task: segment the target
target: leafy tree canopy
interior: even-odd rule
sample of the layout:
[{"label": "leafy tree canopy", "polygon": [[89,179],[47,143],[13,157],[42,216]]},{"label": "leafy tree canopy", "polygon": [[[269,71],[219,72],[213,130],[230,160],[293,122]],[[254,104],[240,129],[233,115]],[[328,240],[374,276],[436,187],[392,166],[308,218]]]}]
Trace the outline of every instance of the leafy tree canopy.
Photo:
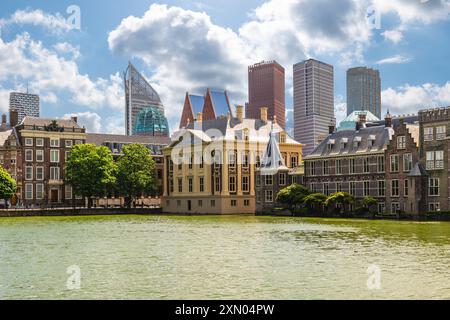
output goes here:
[{"label": "leafy tree canopy", "polygon": [[0,166],[0,198],[6,200],[11,198],[16,191],[17,187],[16,182],[11,176],[4,168]]},{"label": "leafy tree canopy", "polygon": [[340,204],[344,205],[353,203],[354,201],[354,197],[348,193],[346,192],[337,192],[332,194],[326,199],[325,204],[328,207],[333,205]]},{"label": "leafy tree canopy", "polygon": [[293,184],[279,191],[276,200],[278,202],[285,205],[294,206],[302,203],[304,198],[311,193],[307,188],[299,184]]}]

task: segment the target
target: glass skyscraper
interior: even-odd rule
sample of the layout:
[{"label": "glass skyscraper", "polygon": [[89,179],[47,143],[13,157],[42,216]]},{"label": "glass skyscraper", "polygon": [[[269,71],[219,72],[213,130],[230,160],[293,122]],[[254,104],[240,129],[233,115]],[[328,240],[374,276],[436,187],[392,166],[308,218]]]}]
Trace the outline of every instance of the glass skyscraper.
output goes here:
[{"label": "glass skyscraper", "polygon": [[378,70],[365,67],[355,67],[357,68],[352,68],[347,71],[347,115],[351,114],[355,111],[369,111],[377,117],[381,119],[381,85],[380,74]]}]

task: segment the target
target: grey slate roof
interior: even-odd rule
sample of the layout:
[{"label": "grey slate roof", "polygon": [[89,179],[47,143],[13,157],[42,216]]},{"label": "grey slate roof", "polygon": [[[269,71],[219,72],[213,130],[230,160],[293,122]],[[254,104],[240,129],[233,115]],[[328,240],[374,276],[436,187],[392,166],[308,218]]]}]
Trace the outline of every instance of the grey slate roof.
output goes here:
[{"label": "grey slate roof", "polygon": [[122,135],[108,134],[104,134],[86,133],[86,142],[90,144],[101,145],[107,142],[114,143],[127,143],[150,144],[159,144],[168,145],[170,142],[170,138],[161,136],[132,136]]},{"label": "grey slate roof", "polygon": [[[382,126],[378,126],[374,127],[365,127],[357,131],[353,130],[346,130],[334,132],[334,133],[327,136],[316,148],[312,153],[304,158],[305,160],[323,157],[330,157],[341,156],[356,155],[360,153],[380,152],[386,148],[394,132],[393,128]],[[354,141],[357,141],[360,140],[358,148],[354,146]],[[342,144],[340,143],[347,141],[344,149]],[[370,145],[369,140],[373,140],[373,145]]]},{"label": "grey slate roof", "polygon": [[425,169],[421,164],[417,163],[415,165],[408,175],[408,176],[413,177],[427,176],[428,175]]},{"label": "grey slate roof", "polygon": [[32,126],[34,125],[39,126],[45,126],[49,125],[55,120],[60,127],[73,128],[71,127],[80,128],[82,127],[77,123],[71,119],[49,119],[35,117],[27,116],[22,120],[21,125]]}]

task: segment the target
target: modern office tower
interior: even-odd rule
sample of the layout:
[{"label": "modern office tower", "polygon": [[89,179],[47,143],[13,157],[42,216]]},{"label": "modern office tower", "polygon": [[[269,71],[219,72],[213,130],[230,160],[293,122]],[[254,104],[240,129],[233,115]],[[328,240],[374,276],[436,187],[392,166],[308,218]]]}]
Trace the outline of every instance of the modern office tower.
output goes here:
[{"label": "modern office tower", "polygon": [[248,67],[248,79],[249,101],[246,106],[246,118],[259,119],[261,113],[260,109],[264,107],[268,107],[268,115],[270,120],[273,120],[275,115],[278,124],[284,129],[286,123],[285,116],[285,71],[283,67],[275,61],[264,61]]},{"label": "modern office tower", "polygon": [[329,133],[329,126],[331,121],[334,121],[334,75],[333,66],[313,59],[309,59],[294,65],[293,70],[293,77],[294,83],[293,87],[294,95],[294,136],[295,140],[303,144],[303,155],[305,156],[312,152],[319,142],[325,138]]},{"label": "modern office tower", "polygon": [[352,68],[347,71],[347,115],[349,115],[355,111],[369,111],[380,119],[381,119],[381,85],[380,74],[378,70],[365,67],[355,67],[357,68]]},{"label": "modern office tower", "polygon": [[146,135],[151,136],[156,135],[160,136],[169,135],[168,126],[164,114],[164,107],[158,94],[141,74],[137,70],[130,62],[127,69],[124,73],[125,100],[125,119],[126,135]]},{"label": "modern office tower", "polygon": [[17,124],[20,124],[26,116],[36,117],[40,117],[40,110],[39,95],[34,94],[13,92],[11,94],[10,92],[9,110],[16,110],[18,118],[17,119]]}]

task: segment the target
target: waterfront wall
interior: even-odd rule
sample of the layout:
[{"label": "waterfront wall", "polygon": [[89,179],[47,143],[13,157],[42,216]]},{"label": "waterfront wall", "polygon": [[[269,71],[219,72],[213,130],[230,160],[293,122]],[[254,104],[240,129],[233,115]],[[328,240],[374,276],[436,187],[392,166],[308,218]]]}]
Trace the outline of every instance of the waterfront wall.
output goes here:
[{"label": "waterfront wall", "polygon": [[92,209],[84,208],[57,208],[55,209],[18,209],[0,210],[0,217],[22,217],[45,216],[84,216],[107,215],[146,215],[161,214],[161,208],[90,208]]}]

